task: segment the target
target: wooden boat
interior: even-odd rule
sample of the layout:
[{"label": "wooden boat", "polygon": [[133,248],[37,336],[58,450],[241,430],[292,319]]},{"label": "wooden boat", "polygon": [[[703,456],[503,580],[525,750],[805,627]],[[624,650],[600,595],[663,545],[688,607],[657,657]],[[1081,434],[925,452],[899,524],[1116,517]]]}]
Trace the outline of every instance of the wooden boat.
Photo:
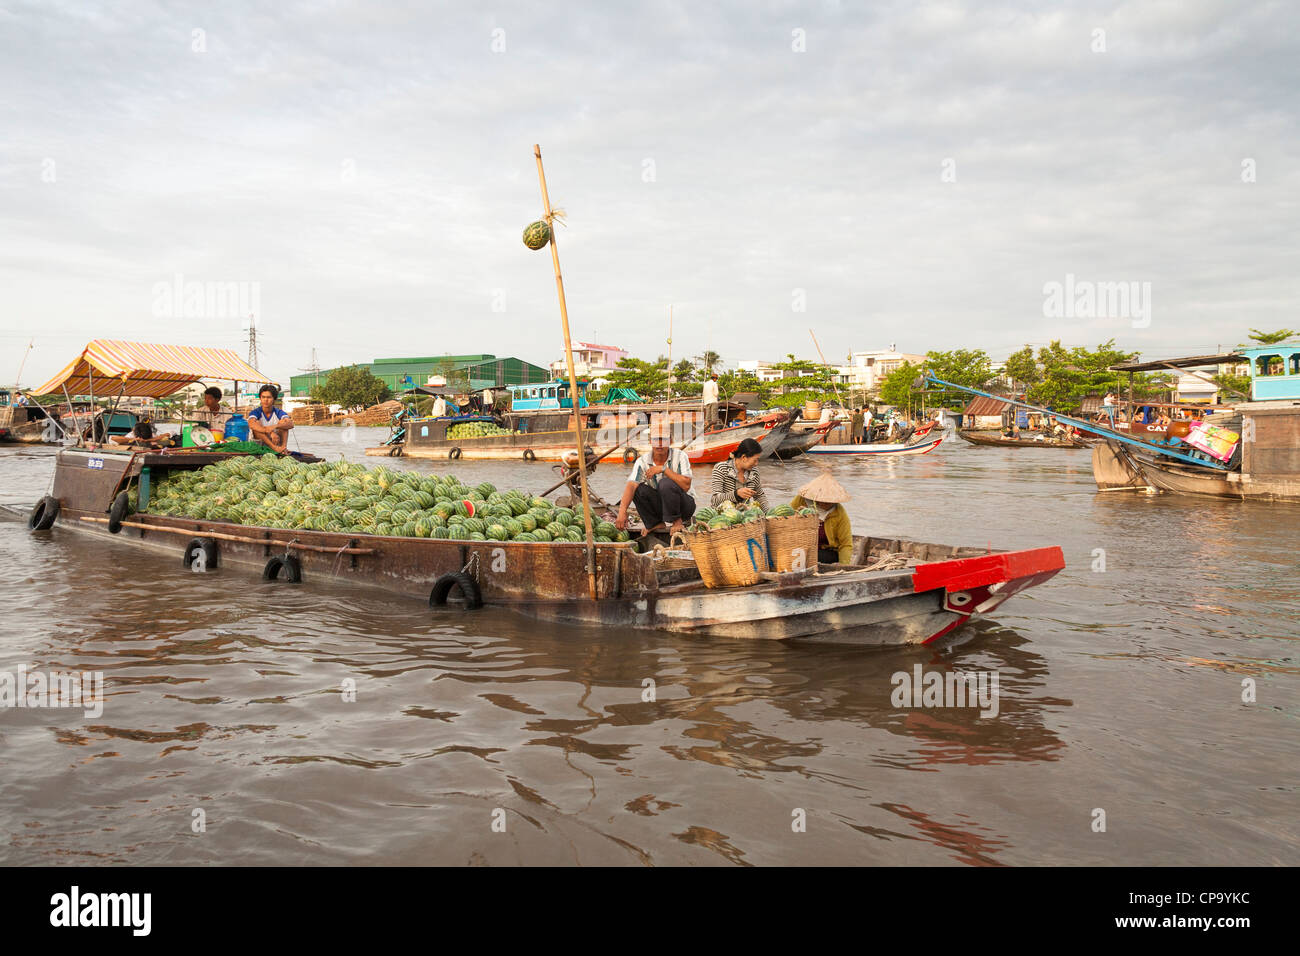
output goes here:
[{"label": "wooden boat", "polygon": [[819,424],[811,422],[795,422],[791,427],[789,432],[776,450],[772,453],[772,457],[782,460],[789,460],[802,454],[814,446],[824,442],[834,423]]},{"label": "wooden boat", "polygon": [[984,446],[1025,447],[1064,449],[1080,449],[1090,447],[1081,441],[1048,439],[1038,440],[1023,438],[1008,438],[998,433],[983,432],[968,430],[958,430],[958,435],[966,441],[972,444]]},{"label": "wooden boat", "polygon": [[8,390],[0,390],[0,443],[13,443],[34,444],[41,443],[58,444],[62,436],[58,416],[51,417],[46,410],[33,404],[13,405],[15,393]]},{"label": "wooden boat", "polygon": [[[856,538],[853,565],[819,565],[788,573],[769,573],[753,587],[718,590],[705,588],[688,552],[638,553],[633,543],[595,545],[597,598],[587,595],[586,544],[411,538],[268,528],[148,513],[150,485],[170,470],[200,467],[224,456],[210,452],[147,453],[75,447],[57,453],[52,498],[37,506],[56,532],[75,531],[178,557],[177,574],[219,565],[223,573],[275,580],[283,568],[305,582],[347,579],[441,606],[453,584],[465,595],[467,609],[483,602],[549,621],[648,628],[707,637],[876,645],[932,643],[973,618],[989,614],[1010,596],[1048,580],[1065,566],[1062,551],[1056,547],[1007,552],[870,537]],[[141,513],[126,515],[127,484],[138,486]]]},{"label": "wooden boat", "polygon": [[[399,445],[385,445],[365,450],[370,456],[460,460],[502,460],[560,462],[576,445],[572,427],[485,437],[447,438],[449,429],[467,419],[444,418],[440,419],[414,419],[406,424],[406,440]],[[791,428],[786,411],[775,411],[748,421],[700,433],[703,421],[669,418],[676,437],[673,447],[684,448],[692,465],[712,464],[725,460],[745,438],[757,439],[766,456],[774,452]],[[623,445],[622,460],[630,462],[649,449],[646,425],[628,422],[633,416],[654,419],[656,415],[674,416],[674,412],[642,411],[637,405],[618,408],[586,408],[583,413],[589,420],[599,415],[622,419],[583,429],[585,447],[604,450],[612,444]],[[571,419],[561,414],[560,423]]]},{"label": "wooden boat", "polygon": [[[75,531],[179,556],[186,571],[259,569],[263,581],[343,578],[444,606],[453,589],[463,595],[466,609],[488,603],[545,620],[658,629],[711,637],[869,644],[929,643],[999,606],[1009,596],[1049,579],[1065,566],[1060,547],[1002,552],[892,540],[858,539],[853,565],[817,565],[787,573],[768,572],[752,587],[713,591],[705,587],[689,553],[640,554],[632,542],[589,545],[584,542],[477,541],[276,528],[149,513],[152,486],[173,471],[198,469],[230,456],[229,452],[186,449],[146,451],[81,444],[57,452],[52,493],[37,503],[28,519],[33,531]],[[246,382],[261,374],[222,350],[190,350],[182,356],[134,352],[148,375],[134,375],[123,366],[116,382],[120,394],[168,394],[219,367],[239,371]],[[83,371],[76,361],[50,384],[80,383]],[[789,418],[771,424],[773,445],[779,445]],[[750,553],[765,553],[765,543],[750,542]],[[594,564],[594,594],[587,575],[589,557]],[[139,509],[132,514],[130,489],[135,491]]]},{"label": "wooden boat", "polygon": [[1100,489],[1105,491],[1143,489],[1218,498],[1241,499],[1246,496],[1238,474],[1217,468],[1201,467],[1144,453],[1134,448],[1113,440],[1096,447],[1093,453],[1094,477]]},{"label": "wooden boat", "polygon": [[879,444],[819,445],[808,449],[807,454],[864,457],[887,456],[920,455],[928,454],[939,446],[943,440],[943,435],[935,438],[926,438],[911,444]]}]

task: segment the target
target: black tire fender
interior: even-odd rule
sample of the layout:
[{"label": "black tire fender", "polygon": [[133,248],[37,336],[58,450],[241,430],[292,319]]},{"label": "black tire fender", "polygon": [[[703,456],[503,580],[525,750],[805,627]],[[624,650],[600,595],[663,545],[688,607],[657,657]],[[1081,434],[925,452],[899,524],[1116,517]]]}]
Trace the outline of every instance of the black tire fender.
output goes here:
[{"label": "black tire fender", "polygon": [[191,539],[186,546],[183,558],[183,566],[188,570],[199,572],[207,571],[217,568],[219,559],[217,540],[209,537],[196,537]]},{"label": "black tire fender", "polygon": [[60,504],[58,499],[48,495],[39,500],[30,513],[28,523],[30,530],[35,531],[47,530],[53,526],[60,510]]},{"label": "black tire fender", "polygon": [[636,449],[629,447],[625,449],[623,456],[623,461],[630,464],[636,460],[638,456]]},{"label": "black tire fender", "polygon": [[111,534],[118,534],[121,530],[123,521],[127,516],[129,505],[129,494],[124,490],[115,497],[109,512],[108,529]]},{"label": "black tire fender", "polygon": [[523,452],[522,456],[524,460],[529,462],[536,461],[537,457],[532,448],[526,448]]},{"label": "black tire fender", "polygon": [[456,460],[461,458],[462,452],[459,447],[452,447],[448,453],[448,458],[452,460]]},{"label": "black tire fender", "polygon": [[281,580],[281,572],[284,572],[283,580],[292,583],[302,582],[301,567],[299,560],[293,554],[275,555],[270,558],[264,568],[262,576],[262,581],[272,581]]},{"label": "black tire fender", "polygon": [[465,602],[465,610],[472,610],[480,608],[483,604],[480,591],[476,582],[466,574],[462,572],[452,572],[441,576],[435,582],[429,598],[429,607],[441,607],[446,605],[449,594],[454,587],[460,589]]}]

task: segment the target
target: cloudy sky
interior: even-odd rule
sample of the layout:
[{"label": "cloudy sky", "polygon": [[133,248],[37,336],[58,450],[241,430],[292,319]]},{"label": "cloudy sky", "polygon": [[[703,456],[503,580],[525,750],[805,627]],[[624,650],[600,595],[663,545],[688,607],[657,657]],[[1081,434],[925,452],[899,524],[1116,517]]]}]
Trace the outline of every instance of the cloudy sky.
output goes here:
[{"label": "cloudy sky", "polygon": [[[34,338],[22,381],[36,386],[93,336],[244,348],[246,320],[233,312],[189,316],[159,291],[179,282],[241,283],[256,300],[263,369],[284,381],[318,353],[322,367],[383,356],[486,352],[546,363],[560,354],[561,334],[550,254],[525,249],[520,231],[542,211],[532,145],[541,143],[552,202],[568,214],[558,238],[574,337],[621,345],[647,357],[666,350],[668,304],[675,305],[674,357],[713,348],[728,361],[814,355],[810,327],[833,362],[851,349],[984,347],[997,359],[1025,343],[1096,344],[1109,338],[1151,357],[1195,353],[1242,341],[1247,328],[1298,326],[1300,7],[1290,2],[964,3],[405,3],[388,0],[282,3],[0,2],[0,343],[8,382]],[[1132,283],[1133,301],[1045,310],[1045,287],[1068,280],[1076,292],[1099,283]]]}]

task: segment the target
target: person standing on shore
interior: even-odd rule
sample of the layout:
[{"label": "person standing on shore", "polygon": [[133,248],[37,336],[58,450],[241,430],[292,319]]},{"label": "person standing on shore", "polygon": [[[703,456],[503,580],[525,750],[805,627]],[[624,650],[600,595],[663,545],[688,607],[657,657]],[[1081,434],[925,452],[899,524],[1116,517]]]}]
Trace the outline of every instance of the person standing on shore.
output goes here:
[{"label": "person standing on shore", "polygon": [[706,429],[716,423],[718,416],[719,390],[717,374],[713,374],[703,385],[702,396],[705,425]]}]

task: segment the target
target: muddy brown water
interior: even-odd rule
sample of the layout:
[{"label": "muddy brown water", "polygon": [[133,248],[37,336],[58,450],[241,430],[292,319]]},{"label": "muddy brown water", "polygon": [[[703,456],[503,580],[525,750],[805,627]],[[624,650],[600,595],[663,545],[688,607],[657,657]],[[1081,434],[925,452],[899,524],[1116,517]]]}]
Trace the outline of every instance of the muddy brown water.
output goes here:
[{"label": "muddy brown water", "polygon": [[[1062,546],[1068,569],[940,648],[861,650],[706,640],[652,632],[552,626],[501,610],[431,612],[422,602],[334,583],[265,584],[243,567],[192,575],[174,558],[60,530],[34,535],[11,515],[0,520],[0,672],[103,672],[106,700],[98,717],[79,709],[0,708],[0,861],[9,864],[942,864],[1294,864],[1300,861],[1296,806],[1300,506],[1096,493],[1086,452],[978,448],[950,440],[928,457],[835,463],[857,532],[993,547]],[[893,674],[923,670],[997,673],[998,715],[967,708],[895,707]],[[50,483],[54,449],[0,449],[0,503],[30,506]],[[553,479],[545,464],[397,462],[393,464],[540,491]],[[383,431],[297,428],[302,448],[357,460]],[[814,462],[762,463],[768,494],[785,496],[816,472]],[[592,485],[614,499],[626,475],[623,464],[601,465]]]}]

